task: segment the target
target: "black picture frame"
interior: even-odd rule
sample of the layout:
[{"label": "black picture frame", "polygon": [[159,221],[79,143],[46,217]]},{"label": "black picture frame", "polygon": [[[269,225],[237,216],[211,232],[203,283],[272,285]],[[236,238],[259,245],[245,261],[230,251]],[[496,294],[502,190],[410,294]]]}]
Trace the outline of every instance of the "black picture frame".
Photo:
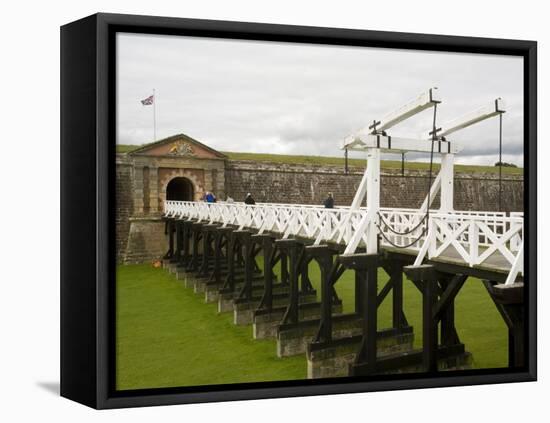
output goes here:
[{"label": "black picture frame", "polygon": [[[110,14],[96,14],[61,27],[61,395],[97,409],[142,406],[344,393],[532,381],[536,380],[537,370],[536,330],[537,250],[536,153],[537,123],[537,44],[533,41],[526,41],[358,30]],[[147,389],[134,391],[114,391],[114,303],[115,271],[114,220],[115,88],[115,36],[116,32],[126,32],[232,38],[237,39],[393,48],[512,55],[522,56],[524,60],[524,188],[524,202],[526,235],[525,258],[526,344],[526,365],[523,369],[459,371],[451,374],[401,375],[365,378],[329,379],[180,388]]]}]

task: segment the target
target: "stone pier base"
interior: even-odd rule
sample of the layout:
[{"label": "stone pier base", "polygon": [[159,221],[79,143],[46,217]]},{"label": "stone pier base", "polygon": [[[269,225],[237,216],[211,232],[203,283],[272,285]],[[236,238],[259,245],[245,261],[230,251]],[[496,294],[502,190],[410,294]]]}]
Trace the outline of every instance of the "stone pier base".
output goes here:
[{"label": "stone pier base", "polygon": [[193,288],[195,293],[198,294],[202,294],[204,293],[206,289],[206,285],[208,281],[208,277],[206,276],[204,277],[195,277],[194,279],[194,283]]},{"label": "stone pier base", "polygon": [[182,283],[184,287],[188,288],[187,279],[188,279],[190,275],[186,273],[183,267],[179,268],[178,268],[175,274],[176,279]]},{"label": "stone pier base", "polygon": [[234,295],[236,295],[232,292],[219,292],[218,295],[218,313],[232,312],[233,310]]},{"label": "stone pier base", "polygon": [[[277,338],[277,331],[286,310],[286,307],[275,307],[270,311],[258,310],[254,313],[253,322],[253,335],[254,339],[258,339]],[[315,302],[311,303],[300,304],[299,309],[299,319],[300,321],[320,318],[321,303]],[[333,313],[341,313],[342,309],[342,305],[333,305]]]},{"label": "stone pier base", "polygon": [[[260,305],[261,297],[257,297],[249,301],[240,301],[234,302],[234,323],[237,325],[244,325],[253,324],[254,320],[254,314]],[[274,307],[286,307],[289,301],[287,294],[274,294],[273,303]],[[314,291],[305,295],[300,295],[300,299],[301,305],[308,303],[314,303],[316,300],[316,292]]]},{"label": "stone pier base", "polygon": [[[317,318],[300,322],[297,324],[288,324],[279,326],[277,333],[277,353],[278,357],[284,357],[297,355],[305,353],[307,345],[312,342],[317,334],[320,322]],[[347,315],[333,316],[333,337],[340,338],[362,334],[362,321],[358,316],[351,314],[345,314]]]},{"label": "stone pier base", "polygon": [[219,296],[219,290],[221,285],[219,284],[213,283],[209,283],[205,285],[205,303],[211,303],[218,302]]},{"label": "stone pier base", "polygon": [[[438,359],[438,371],[444,371],[465,370],[472,369],[473,359],[473,355],[469,352],[465,351],[463,353],[443,358]],[[378,374],[393,374],[416,373],[425,371],[423,365],[419,363],[419,364],[381,372]]]},{"label": "stone pier base", "polygon": [[[327,344],[313,344],[308,346],[307,351],[307,377],[310,379],[317,378],[340,377],[345,377],[350,375],[350,366],[355,360],[360,349],[362,339],[361,335],[337,339]],[[377,355],[380,357],[391,354],[404,353],[411,351],[413,346],[414,336],[411,327],[403,329],[400,333],[392,329],[384,331],[380,331],[377,341]]]}]

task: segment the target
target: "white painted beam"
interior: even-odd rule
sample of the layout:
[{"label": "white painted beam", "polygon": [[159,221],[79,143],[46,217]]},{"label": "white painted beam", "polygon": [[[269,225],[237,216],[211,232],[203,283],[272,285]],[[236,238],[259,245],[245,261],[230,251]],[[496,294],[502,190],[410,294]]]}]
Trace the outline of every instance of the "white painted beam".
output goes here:
[{"label": "white painted beam", "polygon": [[[441,126],[441,130],[437,134],[438,138],[446,137],[458,131],[505,112],[505,104],[503,99],[498,98],[489,104],[448,122]],[[431,139],[430,131],[426,132],[423,136],[424,139]]]},{"label": "white painted beam", "polygon": [[[409,118],[441,102],[438,89],[434,87],[423,93],[400,108],[386,115],[379,121],[377,121],[376,132],[386,131],[392,127]],[[363,136],[376,133],[374,129],[369,127],[373,124],[369,123],[370,124],[358,131],[356,135],[351,135],[345,138],[342,143],[341,149],[354,147],[356,138],[358,136]]]},{"label": "white painted beam", "polygon": [[384,131],[417,114],[428,108],[432,107],[437,103],[441,102],[438,89],[434,87],[423,93],[400,108],[392,112],[385,116],[380,120],[380,124],[376,126],[376,131]]},{"label": "white painted beam", "polygon": [[[357,135],[354,139],[348,146],[348,150],[363,151],[369,148],[379,148],[382,152],[387,153],[416,152],[427,153],[431,153],[431,140],[421,139],[416,139],[366,134],[368,135]],[[439,153],[446,154],[451,153],[453,154],[461,151],[462,147],[454,143],[446,141],[437,141],[434,146],[434,153]]]},{"label": "white painted beam", "polygon": [[441,174],[441,170],[437,175],[433,182],[431,187],[430,188],[429,200],[430,200],[428,204],[428,195],[426,196],[420,209],[420,213],[425,213],[432,204],[435,198],[441,187],[441,181],[442,177]]},{"label": "white painted beam", "polygon": [[374,254],[378,252],[378,227],[376,224],[378,220],[378,215],[380,208],[380,150],[376,148],[367,150],[367,171],[369,174],[368,185],[366,194],[367,200],[367,210],[371,216],[368,224],[366,233],[367,237],[367,241],[366,250],[367,254]]},{"label": "white painted beam", "polygon": [[363,204],[367,190],[367,186],[369,178],[369,173],[368,168],[365,171],[359,186],[357,190],[351,205],[350,210],[358,210]]},{"label": "white painted beam", "polygon": [[440,189],[441,193],[440,202],[440,211],[445,212],[452,212],[454,208],[454,154],[443,154],[441,158],[441,168],[440,172],[441,176],[441,185]]}]

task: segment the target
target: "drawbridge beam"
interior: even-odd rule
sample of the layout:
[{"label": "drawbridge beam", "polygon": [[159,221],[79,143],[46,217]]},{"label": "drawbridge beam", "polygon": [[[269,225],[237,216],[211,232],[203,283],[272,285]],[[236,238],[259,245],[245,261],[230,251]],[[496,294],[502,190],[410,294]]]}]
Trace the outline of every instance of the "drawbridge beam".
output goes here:
[{"label": "drawbridge beam", "polygon": [[[489,104],[468,113],[444,124],[438,132],[436,138],[441,140],[454,133],[478,123],[501,114],[505,113],[505,103],[502,98],[498,98]],[[430,130],[424,134],[422,138],[432,140],[432,134]]]},{"label": "drawbridge beam", "polygon": [[[365,151],[371,148],[377,148],[383,153],[403,153],[401,152],[431,153],[431,142],[427,140],[388,136],[377,134],[376,135],[370,134],[363,135],[358,133],[355,137],[355,143],[352,149],[358,151]],[[436,140],[434,146],[434,152],[444,154],[454,154],[459,152],[463,149],[456,144],[443,140]]]},{"label": "drawbridge beam", "polygon": [[351,135],[344,139],[341,148],[349,150],[358,149],[364,149],[361,138],[371,134],[371,135],[383,133],[392,127],[417,114],[441,102],[437,88],[434,87],[421,94],[417,97],[400,108],[386,115],[379,121],[375,121],[370,125],[357,132],[357,134]]}]

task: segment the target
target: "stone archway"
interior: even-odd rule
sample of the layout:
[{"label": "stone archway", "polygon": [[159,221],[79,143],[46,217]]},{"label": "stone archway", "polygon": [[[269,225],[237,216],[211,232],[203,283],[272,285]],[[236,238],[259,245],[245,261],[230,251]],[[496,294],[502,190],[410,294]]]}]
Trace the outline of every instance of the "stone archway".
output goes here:
[{"label": "stone archway", "polygon": [[167,198],[167,189],[172,180],[179,178],[184,178],[190,182],[192,189],[192,196],[189,201],[197,201],[201,199],[204,194],[204,189],[199,176],[194,172],[184,169],[172,169],[161,176],[159,183],[159,202],[162,206]]},{"label": "stone archway", "polygon": [[194,201],[194,189],[193,184],[188,178],[184,177],[175,177],[169,181],[166,187],[166,200],[183,201]]}]

